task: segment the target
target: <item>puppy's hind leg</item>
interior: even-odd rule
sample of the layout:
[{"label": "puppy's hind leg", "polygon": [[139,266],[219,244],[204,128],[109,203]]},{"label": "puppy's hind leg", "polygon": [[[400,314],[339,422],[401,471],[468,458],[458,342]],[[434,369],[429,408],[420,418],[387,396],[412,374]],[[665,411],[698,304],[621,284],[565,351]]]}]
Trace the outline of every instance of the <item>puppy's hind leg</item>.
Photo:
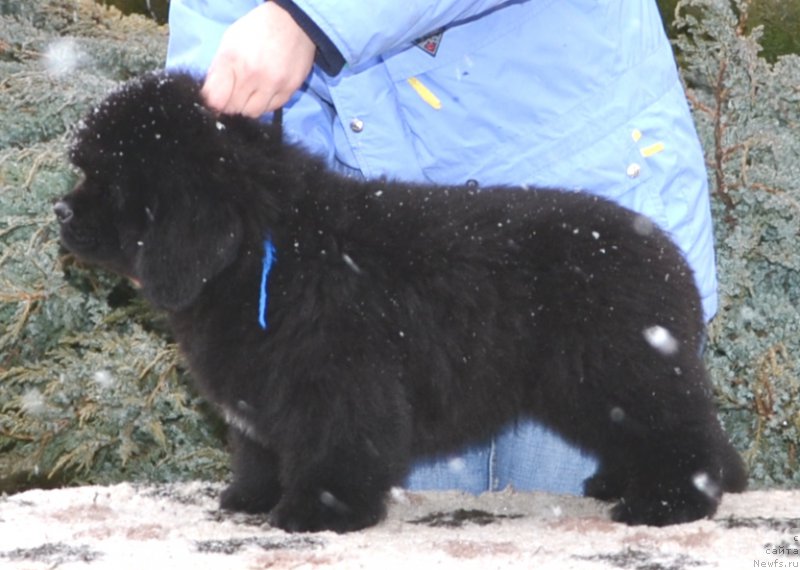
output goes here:
[{"label": "puppy's hind leg", "polygon": [[705,378],[702,362],[697,358],[678,366],[662,367],[649,382],[629,377],[629,383],[637,382],[636,401],[629,408],[628,426],[623,420],[616,430],[617,444],[627,450],[625,462],[630,471],[626,486],[617,505],[612,510],[612,518],[620,522],[658,526],[688,522],[713,515],[725,490],[743,490],[746,479],[743,463],[724,435],[716,417],[710,388]]},{"label": "puppy's hind leg", "polygon": [[220,499],[220,508],[227,510],[251,513],[269,513],[281,497],[281,490],[278,478],[278,458],[276,454],[255,441],[237,429],[232,427],[229,434],[232,457],[233,482],[222,492]]},{"label": "puppy's hind leg", "polygon": [[[719,463],[719,452],[695,430],[664,434],[652,445],[660,449],[660,454],[641,453],[640,462],[633,466],[633,474],[618,503],[612,508],[611,515],[614,520],[633,525],[663,526],[688,522],[713,516],[725,490],[724,471],[726,467]],[[694,437],[694,441],[686,440]]]}]

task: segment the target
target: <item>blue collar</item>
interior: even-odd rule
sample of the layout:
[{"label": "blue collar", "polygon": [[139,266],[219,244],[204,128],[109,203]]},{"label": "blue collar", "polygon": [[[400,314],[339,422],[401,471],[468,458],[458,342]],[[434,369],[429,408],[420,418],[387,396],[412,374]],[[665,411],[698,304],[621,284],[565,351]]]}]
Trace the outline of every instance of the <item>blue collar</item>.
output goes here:
[{"label": "blue collar", "polygon": [[259,309],[259,324],[263,330],[267,330],[267,315],[268,293],[267,287],[269,274],[276,260],[276,251],[270,237],[264,241],[264,256],[262,262],[262,273],[260,290]]}]

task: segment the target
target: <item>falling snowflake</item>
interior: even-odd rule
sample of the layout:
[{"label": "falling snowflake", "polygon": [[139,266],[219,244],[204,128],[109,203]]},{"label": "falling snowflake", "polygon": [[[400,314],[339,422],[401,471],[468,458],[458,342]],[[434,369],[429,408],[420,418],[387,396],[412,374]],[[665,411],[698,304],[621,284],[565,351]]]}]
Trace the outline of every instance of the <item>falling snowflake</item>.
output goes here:
[{"label": "falling snowflake", "polygon": [[620,423],[624,420],[626,415],[623,409],[619,407],[613,407],[610,412],[610,419],[615,423]]},{"label": "falling snowflake", "polygon": [[114,385],[114,378],[111,373],[107,370],[99,370],[93,374],[93,379],[95,383],[99,388],[103,389],[107,389]]},{"label": "falling snowflake", "polygon": [[693,484],[697,489],[708,497],[715,500],[721,496],[721,492],[719,487],[710,477],[706,472],[698,472],[693,476],[692,481]]},{"label": "falling snowflake", "polygon": [[44,53],[42,61],[47,72],[53,76],[58,77],[63,77],[73,72],[84,63],[86,56],[78,47],[74,39],[70,38],[61,38],[49,44]]},{"label": "falling snowflake", "polygon": [[21,408],[28,415],[40,417],[46,415],[48,407],[44,397],[38,389],[34,388],[24,392],[21,398]]},{"label": "falling snowflake", "polygon": [[634,219],[633,224],[633,228],[636,233],[643,236],[647,236],[653,233],[654,229],[654,224],[652,220],[645,216],[641,215],[637,215]]},{"label": "falling snowflake", "polygon": [[644,329],[643,334],[646,341],[655,349],[663,355],[673,355],[679,350],[679,344],[677,340],[667,329],[660,325],[657,325]]},{"label": "falling snowflake", "polygon": [[448,470],[454,473],[459,473],[464,471],[466,467],[465,460],[459,457],[455,457],[447,462]]}]

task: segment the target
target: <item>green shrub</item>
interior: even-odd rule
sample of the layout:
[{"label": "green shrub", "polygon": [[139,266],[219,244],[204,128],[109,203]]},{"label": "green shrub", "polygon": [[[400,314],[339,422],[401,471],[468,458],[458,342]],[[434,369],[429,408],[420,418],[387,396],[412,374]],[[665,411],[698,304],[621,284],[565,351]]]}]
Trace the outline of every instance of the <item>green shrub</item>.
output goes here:
[{"label": "green shrub", "polygon": [[164,480],[223,477],[226,465],[218,426],[188,385],[177,352],[157,320],[138,300],[128,284],[108,274],[81,267],[60,251],[50,205],[73,186],[77,177],[65,160],[68,129],[117,83],[163,64],[166,30],[141,17],[122,18],[118,12],[102,8],[87,0],[68,2],[37,0],[32,2],[0,4],[0,106],[3,128],[0,135],[0,491],[68,483],[105,483],[122,480]]},{"label": "green shrub", "polygon": [[780,56],[773,65],[759,56],[760,27],[747,34],[748,1],[684,0],[679,3],[676,27],[682,33],[676,42],[695,118],[707,157],[713,197],[722,309],[711,325],[708,360],[713,380],[718,389],[725,422],[738,447],[745,452],[755,485],[791,485],[800,482],[797,453],[800,440],[800,316],[800,251],[797,240],[800,230],[800,90],[800,56]]}]

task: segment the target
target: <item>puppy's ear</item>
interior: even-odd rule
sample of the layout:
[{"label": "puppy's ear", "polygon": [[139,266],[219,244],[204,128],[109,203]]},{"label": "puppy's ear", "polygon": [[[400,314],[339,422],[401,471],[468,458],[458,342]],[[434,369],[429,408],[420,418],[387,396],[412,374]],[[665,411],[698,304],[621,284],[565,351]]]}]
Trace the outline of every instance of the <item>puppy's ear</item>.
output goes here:
[{"label": "puppy's ear", "polygon": [[220,200],[195,199],[183,204],[160,205],[152,215],[152,222],[140,245],[135,267],[136,274],[141,283],[143,296],[157,307],[171,311],[179,311],[191,305],[206,284],[234,261],[242,241],[243,229],[241,220],[230,204]]}]

